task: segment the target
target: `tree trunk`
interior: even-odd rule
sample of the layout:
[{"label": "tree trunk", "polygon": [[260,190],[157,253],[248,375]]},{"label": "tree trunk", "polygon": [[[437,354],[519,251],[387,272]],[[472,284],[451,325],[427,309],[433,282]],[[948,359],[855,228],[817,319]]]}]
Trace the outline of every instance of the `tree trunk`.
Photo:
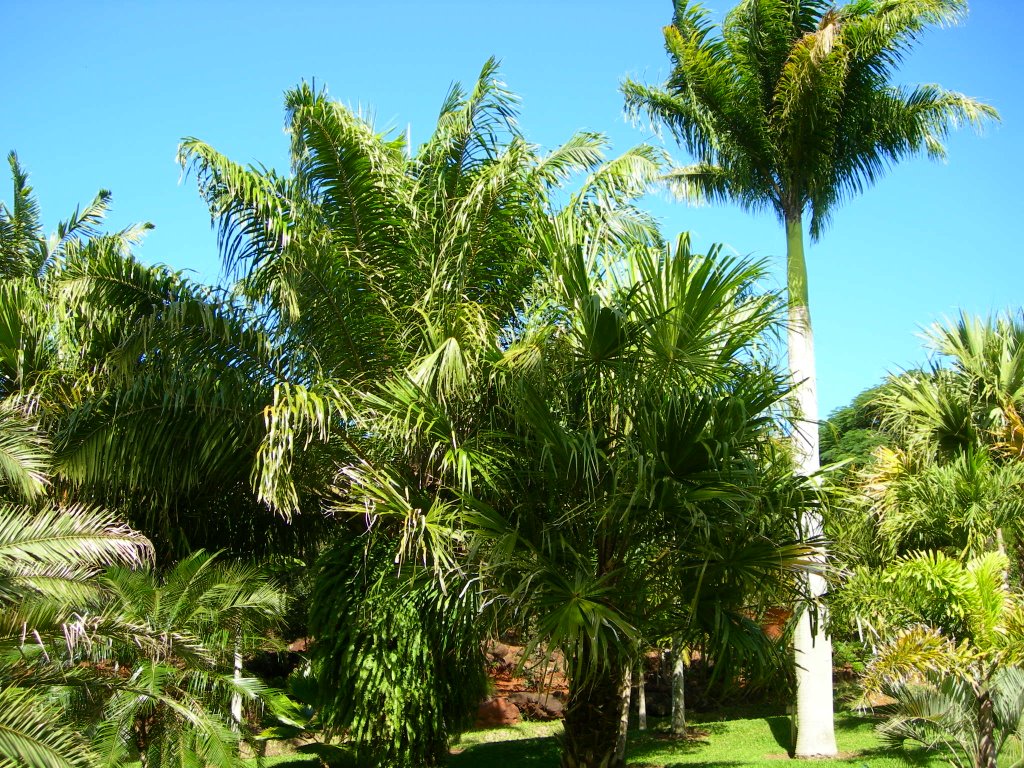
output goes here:
[{"label": "tree trunk", "polygon": [[[242,695],[236,691],[231,694],[230,711],[233,729],[234,728],[241,732],[242,714]],[[234,655],[233,676],[236,686],[242,678],[243,660],[241,652],[240,641],[236,639]]]},{"label": "tree trunk", "polygon": [[609,660],[609,665],[591,670],[588,676],[572,680],[564,714],[564,727],[563,748],[561,764],[562,768],[623,768],[625,762],[618,754],[618,746],[623,704],[622,685],[625,667],[616,660]]},{"label": "tree trunk", "polygon": [[615,759],[617,765],[625,765],[625,752],[627,740],[632,687],[632,665],[627,665],[623,671],[620,694],[621,704],[621,710]]},{"label": "tree trunk", "polygon": [[671,685],[671,729],[674,735],[686,736],[685,683],[685,663],[683,649],[683,643],[678,639],[673,642],[672,658],[673,662]]},{"label": "tree trunk", "polygon": [[975,757],[975,768],[997,768],[996,752],[994,732],[995,726],[992,697],[987,689],[976,693],[978,708],[978,748]]},{"label": "tree trunk", "polygon": [[647,730],[647,721],[646,692],[645,687],[646,669],[645,658],[641,657],[637,687],[638,711],[638,730],[643,731]]},{"label": "tree trunk", "polygon": [[[813,336],[808,299],[806,263],[804,257],[802,217],[798,214],[786,220],[787,248],[788,336],[789,365],[794,382],[798,413],[792,436],[794,457],[798,473],[809,477],[819,470],[818,411]],[[820,608],[813,628],[811,611],[801,611],[794,639],[797,691],[797,737],[794,754],[799,757],[834,756],[837,752],[834,732],[832,686],[832,644],[825,631],[825,616]],[[805,537],[821,537],[823,520],[814,510],[804,510],[801,521],[801,534]],[[825,593],[825,581],[819,574],[806,574],[808,595],[814,600]],[[816,559],[824,565],[826,559],[826,551],[821,547]]]}]

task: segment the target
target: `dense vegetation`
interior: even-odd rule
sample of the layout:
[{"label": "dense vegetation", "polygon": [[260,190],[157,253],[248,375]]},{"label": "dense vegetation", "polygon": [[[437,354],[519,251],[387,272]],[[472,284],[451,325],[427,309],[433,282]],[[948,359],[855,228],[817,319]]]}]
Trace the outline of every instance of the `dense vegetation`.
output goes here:
[{"label": "dense vegetation", "polygon": [[[549,152],[528,144],[517,125],[517,102],[489,60],[472,88],[452,87],[430,138],[416,149],[304,83],[285,94],[292,164],[286,173],[236,163],[199,139],[183,139],[179,159],[210,209],[230,286],[204,287],[163,266],[143,266],[131,251],[149,225],[105,232],[106,191],[46,234],[29,176],[11,153],[12,198],[0,210],[0,765],[23,766],[227,766],[259,761],[268,741],[294,739],[319,761],[388,766],[438,766],[488,693],[483,645],[501,636],[559,667],[567,683],[560,762],[566,768],[624,765],[632,676],[645,673],[651,649],[674,648],[676,729],[683,732],[683,661],[692,660],[706,699],[761,695],[776,705],[824,684],[811,717],[798,708],[796,755],[833,753],[830,635],[842,644],[864,706],[881,703],[882,735],[897,747],[911,740],[964,767],[1021,759],[1024,736],[1024,320],[1012,313],[933,328],[931,365],[889,378],[822,423],[819,451],[801,222],[806,211],[816,237],[838,202],[873,180],[886,163],[920,151],[941,155],[940,139],[954,122],[995,115],[991,108],[932,87],[907,93],[889,84],[891,69],[927,25],[957,19],[964,7],[953,0],[862,1],[834,10],[819,2],[744,0],[716,33],[699,7],[680,0],[666,38],[674,72],[664,88],[626,84],[628,108],[666,123],[698,164],[674,171],[665,152],[644,144],[612,157],[602,135],[581,132]],[[686,234],[668,240],[638,201],[665,181],[685,193],[774,209],[787,226],[791,280],[784,296],[767,289],[764,264],[693,250]],[[785,660],[795,634],[825,665],[809,683],[810,650]],[[778,363],[781,334],[789,334],[789,370]]]}]

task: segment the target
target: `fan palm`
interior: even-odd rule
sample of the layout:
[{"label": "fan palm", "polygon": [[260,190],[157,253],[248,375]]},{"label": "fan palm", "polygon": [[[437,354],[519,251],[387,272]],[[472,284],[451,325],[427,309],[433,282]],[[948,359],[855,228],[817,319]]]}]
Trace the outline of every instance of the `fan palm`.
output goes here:
[{"label": "fan palm", "polygon": [[[810,476],[818,469],[816,380],[804,250],[804,215],[809,215],[810,235],[816,239],[828,224],[836,205],[874,183],[891,164],[911,155],[944,156],[943,137],[955,126],[997,116],[993,108],[965,96],[930,85],[908,89],[891,84],[893,73],[927,27],[957,21],[967,11],[964,0],[857,1],[836,8],[824,0],[744,0],[726,16],[719,35],[701,4],[677,0],[672,24],[664,29],[672,71],[663,87],[650,87],[628,80],[623,86],[627,109],[668,127],[674,137],[696,157],[696,163],[673,172],[670,181],[684,198],[739,202],[745,209],[774,211],[786,229],[790,370],[797,385],[795,397],[800,425],[794,431],[793,447],[799,471]],[[797,628],[799,756],[836,753],[831,714],[831,649],[823,629],[813,637],[808,619]],[[821,521],[812,515],[802,523],[810,535],[821,531]],[[821,594],[825,584],[811,577],[813,592]]]},{"label": "fan palm", "polygon": [[889,429],[900,441],[902,447],[892,452],[881,451],[866,476],[883,523],[905,540],[910,534],[919,537],[918,546],[948,547],[955,544],[966,553],[984,548],[1011,548],[1021,540],[1020,489],[1024,480],[1021,448],[1024,434],[1020,413],[1024,405],[1024,329],[1018,319],[1008,315],[985,319],[962,315],[956,320],[933,326],[926,334],[927,345],[936,357],[927,369],[894,376],[880,392],[876,402]]},{"label": "fan palm", "polygon": [[925,335],[927,349],[936,357],[933,364],[924,371],[913,371],[894,378],[880,394],[878,400],[891,426],[907,444],[924,453],[941,459],[980,446],[991,446],[1002,460],[1019,459],[1024,441],[1024,423],[1019,412],[1024,406],[1024,325],[1019,318],[1008,314],[986,318],[962,314],[954,320],[933,325]]},{"label": "fan palm", "polygon": [[[532,645],[565,654],[571,679],[563,757],[565,766],[621,765],[618,742],[622,678],[640,641],[700,628],[720,639],[727,627],[743,628],[741,613],[752,593],[787,568],[799,568],[808,550],[777,535],[804,495],[789,473],[772,473],[772,413],[786,389],[756,357],[756,345],[773,321],[774,298],[754,291],[759,266],[691,253],[684,237],[675,250],[635,236],[653,234],[641,225],[627,233],[591,207],[593,187],[587,183],[565,209],[537,228],[545,264],[533,299],[501,348],[492,341],[463,385],[445,387],[416,364],[373,397],[375,424],[412,458],[418,473],[382,472],[364,464],[346,470],[351,513],[373,512],[376,526],[400,525],[407,567],[419,562],[439,571],[452,595],[481,588],[467,577],[480,574],[485,599],[503,607],[504,620],[532,628]],[[620,200],[617,219],[640,225]],[[595,180],[619,173],[613,166],[596,169]],[[475,567],[464,573],[466,556]]]},{"label": "fan palm", "polygon": [[486,570],[513,610],[536,626],[535,641],[565,654],[571,681],[562,760],[564,767],[621,765],[623,756],[615,748],[621,709],[620,688],[637,642],[704,630],[720,643],[758,587],[801,565],[805,549],[778,536],[778,522],[788,520],[800,491],[789,476],[772,473],[772,412],[785,390],[752,350],[772,320],[772,299],[753,290],[760,268],[712,254],[692,255],[685,237],[675,249],[631,247],[621,250],[591,240],[591,248],[561,247],[551,260],[548,313],[551,332],[535,317],[532,332],[506,353],[522,382],[509,381],[512,413],[518,423],[515,453],[520,456],[510,494],[474,517]]}]

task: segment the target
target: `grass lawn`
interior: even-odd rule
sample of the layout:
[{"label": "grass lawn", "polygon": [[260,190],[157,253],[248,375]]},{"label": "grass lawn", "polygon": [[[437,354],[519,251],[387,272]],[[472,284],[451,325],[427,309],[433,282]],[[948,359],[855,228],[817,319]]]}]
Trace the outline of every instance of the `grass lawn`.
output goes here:
[{"label": "grass lawn", "polygon": [[[638,768],[729,768],[741,766],[755,768],[785,768],[790,734],[790,720],[786,716],[767,714],[756,718],[747,713],[719,715],[719,719],[691,722],[691,732],[685,740],[670,736],[665,725],[653,719],[651,728],[644,733],[631,729],[627,752],[627,763]],[[453,749],[447,765],[453,768],[559,768],[559,740],[562,730],[561,722],[526,722],[517,726],[466,733]],[[914,748],[895,750],[883,748],[874,732],[874,721],[849,712],[836,712],[836,732],[840,758],[813,761],[814,768],[939,768],[948,764],[940,758]],[[320,762],[314,758],[294,753],[279,741],[272,748],[273,756],[264,757],[264,765],[276,768],[319,768]],[[245,762],[255,767],[255,759]]]},{"label": "grass lawn", "polygon": [[[641,768],[683,768],[687,766],[783,768],[790,736],[789,717],[776,715],[753,718],[748,717],[693,723],[692,733],[685,739],[674,738],[656,724],[646,732],[631,731],[627,751],[627,764]],[[560,724],[525,723],[516,727],[469,733],[464,736],[449,761],[450,768],[494,768],[498,766],[522,766],[526,768],[558,768]],[[836,729],[840,758],[813,762],[816,768],[934,768],[947,764],[942,760],[915,750],[891,750],[882,748],[873,730],[874,722],[851,713],[837,713]]]},{"label": "grass lawn", "polygon": [[[685,740],[670,736],[664,724],[655,721],[647,732],[631,730],[626,763],[639,768],[730,768],[742,766],[756,768],[785,768],[790,734],[790,719],[785,716],[768,714],[753,718],[750,712],[692,724],[691,732]],[[466,733],[453,749],[448,765],[453,768],[558,768],[561,723],[526,722],[518,726]],[[874,721],[849,712],[839,712],[836,716],[836,732],[840,758],[814,761],[815,768],[939,768],[948,764],[940,758],[917,749],[894,750],[883,748],[874,732]],[[293,754],[265,758],[265,765],[280,768],[319,768],[315,759]]]}]

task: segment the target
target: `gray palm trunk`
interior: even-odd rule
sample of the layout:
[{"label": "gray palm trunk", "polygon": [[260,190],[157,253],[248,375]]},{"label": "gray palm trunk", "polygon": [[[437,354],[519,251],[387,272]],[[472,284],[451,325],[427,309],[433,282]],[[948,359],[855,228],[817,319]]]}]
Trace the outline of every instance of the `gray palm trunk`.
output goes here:
[{"label": "gray palm trunk", "polygon": [[671,684],[671,729],[674,734],[682,736],[686,735],[685,682],[685,670],[684,647],[682,641],[678,639],[673,642],[671,658],[673,662]]},{"label": "gray palm trunk", "polygon": [[[802,217],[798,214],[786,220],[787,245],[788,347],[790,369],[795,385],[795,393],[798,412],[792,437],[797,472],[810,477],[819,470],[818,411],[813,334],[808,302],[807,273],[804,255]],[[800,610],[794,641],[797,689],[797,734],[795,754],[798,758],[837,755],[833,717],[832,674],[832,643],[825,631],[825,614],[819,605],[817,611]],[[821,515],[806,507],[801,520],[802,536],[820,538],[823,528]],[[808,595],[813,599],[821,597],[827,589],[822,575],[812,573],[804,576]],[[823,565],[827,559],[824,547],[818,550],[817,561]]]},{"label": "gray palm trunk", "polygon": [[638,707],[638,730],[643,731],[647,730],[647,718],[646,695],[645,683],[646,671],[645,659],[641,656],[641,660],[638,670],[637,693]]},{"label": "gray palm trunk", "polygon": [[625,764],[625,752],[627,743],[632,689],[632,667],[628,665],[624,668],[620,694],[621,702],[621,710],[615,758],[618,764]]}]

